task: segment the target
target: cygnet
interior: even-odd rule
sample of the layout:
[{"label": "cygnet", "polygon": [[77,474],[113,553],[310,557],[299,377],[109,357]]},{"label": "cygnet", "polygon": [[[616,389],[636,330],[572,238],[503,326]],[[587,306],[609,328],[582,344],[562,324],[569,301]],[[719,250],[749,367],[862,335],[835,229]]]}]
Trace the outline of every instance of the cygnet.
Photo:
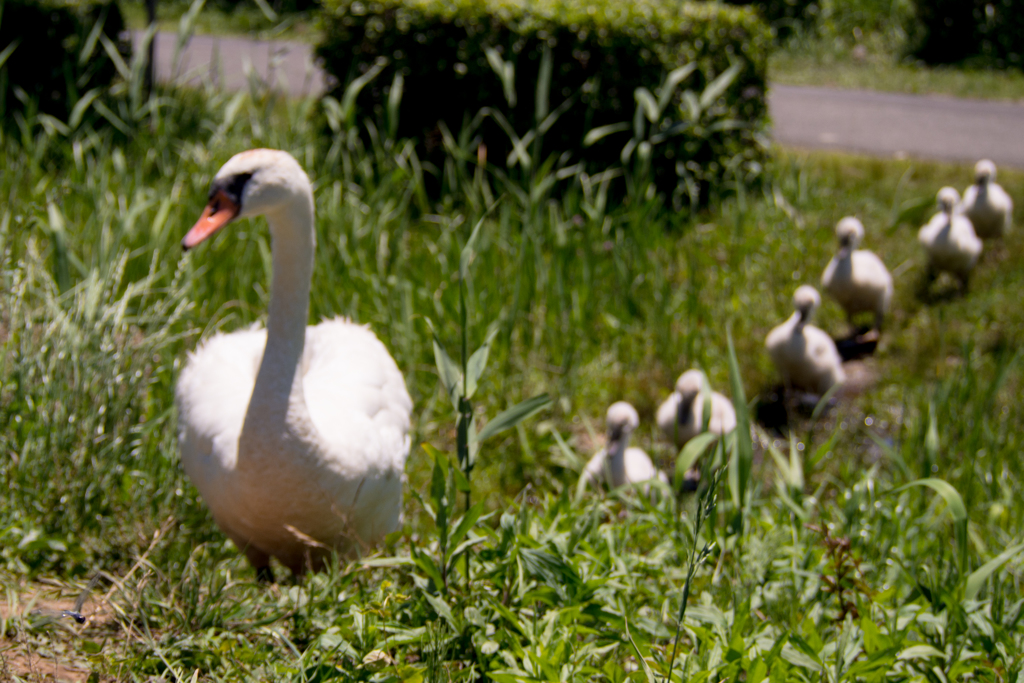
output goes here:
[{"label": "cygnet", "polygon": [[[703,414],[705,399],[702,389],[705,382],[704,374],[700,370],[692,369],[683,373],[676,382],[675,389],[658,409],[656,417],[657,424],[667,438],[680,447],[703,431]],[[723,436],[735,429],[737,423],[735,410],[730,400],[718,392],[711,392],[711,415],[708,426],[710,432]]]},{"label": "cygnet", "polygon": [[854,315],[864,312],[874,313],[875,318],[875,329],[880,330],[893,295],[893,280],[885,265],[877,255],[868,250],[857,249],[864,235],[864,227],[859,219],[849,216],[840,220],[835,230],[839,243],[839,250],[829,263],[822,275],[822,288],[838,302],[845,311],[852,327]]},{"label": "cygnet", "polygon": [[951,187],[944,187],[939,191],[937,196],[940,212],[934,215],[929,222],[919,230],[918,239],[927,252],[928,258],[928,281],[932,280],[939,272],[949,272],[960,279],[965,290],[970,274],[977,262],[983,247],[981,240],[977,237],[971,222],[965,215],[955,210],[959,200],[958,191]]},{"label": "cygnet", "polygon": [[629,446],[630,435],[639,425],[639,416],[634,407],[625,401],[619,401],[609,407],[606,415],[607,435],[607,445],[596,453],[587,464],[581,476],[587,484],[595,487],[600,483],[604,483],[610,488],[617,488],[630,483],[638,483],[657,478],[667,482],[666,476],[656,468],[649,457],[642,449]]},{"label": "cygnet", "polygon": [[766,338],[765,345],[787,388],[795,388],[820,395],[825,393],[833,386],[846,380],[840,356],[832,339],[825,332],[809,323],[814,312],[820,304],[820,295],[812,286],[802,285],[796,291],[793,298],[796,311],[788,320],[771,330]]},{"label": "cygnet", "polygon": [[965,190],[961,206],[963,212],[971,222],[977,236],[983,239],[999,238],[1005,236],[1012,226],[1013,204],[1012,200],[1002,187],[995,182],[996,166],[992,161],[986,159],[978,162],[975,167],[975,183]]}]

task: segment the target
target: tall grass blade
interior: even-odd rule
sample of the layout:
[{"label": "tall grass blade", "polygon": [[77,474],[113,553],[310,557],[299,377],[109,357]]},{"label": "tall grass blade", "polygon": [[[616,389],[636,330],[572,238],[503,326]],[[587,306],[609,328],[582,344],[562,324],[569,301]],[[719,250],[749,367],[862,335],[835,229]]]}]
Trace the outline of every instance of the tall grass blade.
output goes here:
[{"label": "tall grass blade", "polygon": [[740,371],[731,334],[731,329],[727,329],[727,338],[730,382],[733,403],[736,411],[737,425],[735,432],[735,446],[729,463],[729,482],[733,503],[741,514],[745,512],[747,488],[752,467],[753,455],[748,409]]},{"label": "tall grass blade", "polygon": [[915,486],[922,486],[930,488],[941,496],[946,503],[954,522],[955,537],[961,574],[966,572],[968,556],[967,545],[968,537],[967,533],[968,517],[966,507],[960,494],[954,487],[944,480],[936,478],[924,478],[909,483],[894,490],[893,493],[899,493]]},{"label": "tall grass blade", "polygon": [[1024,551],[1024,543],[1020,543],[1005,550],[997,556],[983,565],[968,576],[965,585],[965,598],[971,600],[975,599],[989,577],[1017,555]]}]

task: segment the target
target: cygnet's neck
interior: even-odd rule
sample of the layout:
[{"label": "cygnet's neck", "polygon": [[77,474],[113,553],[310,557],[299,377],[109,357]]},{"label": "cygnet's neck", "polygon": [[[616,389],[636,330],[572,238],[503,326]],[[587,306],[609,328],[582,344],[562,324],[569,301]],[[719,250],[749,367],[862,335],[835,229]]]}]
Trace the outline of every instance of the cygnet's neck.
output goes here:
[{"label": "cygnet's neck", "polygon": [[699,397],[699,393],[680,394],[681,398],[679,403],[678,410],[677,421],[681,426],[689,424],[693,417],[693,409],[694,401]]},{"label": "cygnet's neck", "polygon": [[267,448],[270,443],[305,441],[316,435],[305,404],[301,366],[308,316],[310,286],[314,262],[315,244],[312,198],[297,198],[280,209],[266,214],[272,238],[272,277],[267,325],[267,341],[246,415],[240,439],[239,457],[247,450],[258,452],[276,452],[276,448]]},{"label": "cygnet's neck", "polygon": [[625,453],[628,447],[629,439],[629,434],[623,431],[618,438],[609,438],[607,445],[607,467],[614,486],[619,486],[627,482],[625,459]]}]

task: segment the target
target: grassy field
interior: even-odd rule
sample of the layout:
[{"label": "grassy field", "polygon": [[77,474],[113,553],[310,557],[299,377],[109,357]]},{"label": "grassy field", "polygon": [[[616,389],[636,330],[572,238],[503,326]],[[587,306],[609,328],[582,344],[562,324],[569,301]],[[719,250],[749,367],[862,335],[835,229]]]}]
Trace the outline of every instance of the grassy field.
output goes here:
[{"label": "grassy field", "polygon": [[[545,169],[512,176],[475,169],[473,143],[453,141],[440,201],[427,200],[413,148],[365,127],[324,138],[312,122],[313,103],[283,101],[260,89],[240,94],[164,92],[156,104],[126,97],[110,110],[118,127],[27,119],[0,138],[0,399],[3,505],[0,509],[0,679],[290,681],[608,680],[885,681],[1017,680],[1022,669],[1021,448],[1024,315],[1024,234],[987,249],[966,297],[952,296],[948,282],[923,295],[916,229],[931,214],[937,188],[970,182],[969,167],[778,151],[762,187],[695,214],[673,212],[641,190],[612,205],[594,177]],[[262,320],[266,304],[270,241],[263,221],[244,221],[185,256],[177,243],[202,209],[211,176],[236,151],[260,145],[290,150],[316,183],[318,250],[310,319],[341,314],[371,325],[396,357],[414,399],[414,443],[452,452],[455,415],[439,389],[426,317],[450,349],[457,348],[459,252],[488,206],[468,285],[470,346],[481,343],[492,323],[498,331],[476,402],[478,423],[523,398],[549,391],[553,407],[483,447],[470,484],[477,507],[456,524],[463,511],[448,459],[417,446],[410,457],[405,527],[376,553],[299,581],[264,588],[216,527],[178,465],[172,387],[185,354],[205,336]],[[604,498],[576,490],[579,467],[602,440],[604,410],[613,400],[630,400],[642,415],[636,440],[670,473],[677,455],[654,434],[653,413],[681,370],[700,365],[717,389],[757,402],[777,383],[762,344],[766,331],[789,315],[794,287],[816,282],[835,248],[832,226],[849,213],[867,226],[865,246],[879,252],[896,276],[896,300],[877,355],[851,369],[859,385],[814,420],[797,416],[784,433],[755,429],[752,449],[737,439],[704,455],[706,497],[618,491]],[[838,335],[845,330],[841,310],[826,301],[818,324]],[[998,179],[1014,197],[1024,197],[1024,173],[1005,170]],[[85,587],[82,626],[65,616]],[[736,346],[731,372],[727,330]]]},{"label": "grassy field", "polygon": [[[316,19],[312,11],[275,13],[273,2],[265,2],[262,8],[257,2],[237,2],[231,9],[213,3],[205,4],[197,16],[193,29],[197,34],[237,35],[264,40],[292,40],[312,43],[317,41]],[[183,0],[158,0],[157,5],[157,21],[159,30],[173,32],[178,30],[180,21],[194,3]],[[120,4],[128,28],[134,30],[144,30],[148,24],[144,0],[123,0]]]},{"label": "grassy field", "polygon": [[783,84],[875,90],[905,93],[946,95],[956,97],[1020,101],[1024,99],[1024,74],[1018,71],[976,70],[954,67],[929,66],[910,60],[905,60],[886,53],[868,52],[857,56],[850,50],[810,49],[795,46],[776,51],[772,56],[769,73],[773,82]]}]

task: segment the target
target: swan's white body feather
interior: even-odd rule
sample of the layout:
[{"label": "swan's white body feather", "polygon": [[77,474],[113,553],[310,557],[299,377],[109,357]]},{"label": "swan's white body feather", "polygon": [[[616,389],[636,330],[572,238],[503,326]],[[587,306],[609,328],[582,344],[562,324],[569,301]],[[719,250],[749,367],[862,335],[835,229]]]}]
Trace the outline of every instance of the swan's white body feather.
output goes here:
[{"label": "swan's white body feather", "polygon": [[823,394],[837,384],[843,383],[846,379],[840,356],[834,342],[828,334],[808,322],[814,311],[820,304],[820,297],[814,287],[803,285],[797,289],[794,295],[795,313],[783,323],[772,329],[766,337],[765,345],[786,386],[817,394]]},{"label": "swan's white body feather", "polygon": [[401,373],[381,342],[368,328],[337,318],[307,329],[302,364],[306,404],[324,449],[299,459],[275,452],[251,454],[266,462],[256,470],[237,468],[239,439],[266,342],[266,329],[256,328],[215,335],[191,354],[177,385],[181,455],[184,468],[211,510],[219,526],[241,549],[252,548],[281,559],[288,566],[300,563],[309,546],[303,535],[342,551],[371,544],[398,527],[401,516],[403,472],[410,445],[409,435],[411,404]]},{"label": "swan's white body feather", "polygon": [[608,429],[608,446],[599,450],[586,465],[581,475],[581,480],[592,487],[597,487],[602,484],[611,489],[630,484],[640,483],[656,478],[667,482],[666,476],[656,468],[649,457],[641,448],[629,447],[630,434],[639,426],[639,417],[634,407],[622,400],[611,405],[606,413],[606,422]]},{"label": "swan's white body feather", "polygon": [[949,213],[941,211],[932,217],[929,223],[920,228],[918,238],[927,253],[931,269],[935,271],[944,271],[966,278],[974,268],[983,249],[982,243],[975,233],[971,222],[965,215],[955,212]]},{"label": "swan's white body feather", "polygon": [[789,319],[769,332],[766,338],[766,347],[783,380],[785,385],[822,395],[834,385],[845,381],[845,373],[842,367],[842,360],[831,337],[821,329],[809,324],[800,324],[799,314],[794,314]]},{"label": "swan's white body feather", "polygon": [[637,447],[627,447],[621,457],[621,464],[617,462],[615,456],[609,457],[607,449],[601,448],[588,462],[582,474],[589,486],[603,485],[609,488],[616,488],[631,483],[639,483],[654,479],[658,479],[667,482],[666,476],[656,468],[645,451]]},{"label": "swan's white body feather", "polygon": [[1013,203],[1011,198],[1000,185],[990,182],[984,185],[974,184],[965,190],[961,206],[963,212],[971,222],[977,236],[983,239],[999,238],[1005,236],[1010,230],[1012,225]]},{"label": "swan's white body feather", "polygon": [[893,294],[893,279],[881,259],[869,250],[855,250],[842,255],[835,256],[828,264],[822,276],[822,288],[836,300],[850,317],[858,313],[867,312],[873,313],[880,322],[888,310]]}]

